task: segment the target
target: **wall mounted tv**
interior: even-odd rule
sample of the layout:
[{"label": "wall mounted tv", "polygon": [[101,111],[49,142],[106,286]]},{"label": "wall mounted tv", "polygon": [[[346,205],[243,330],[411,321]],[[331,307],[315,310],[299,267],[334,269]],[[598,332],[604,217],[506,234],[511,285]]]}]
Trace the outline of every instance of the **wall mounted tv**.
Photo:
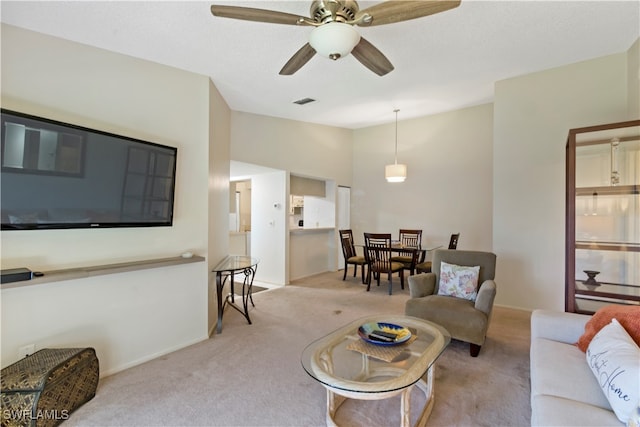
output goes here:
[{"label": "wall mounted tv", "polygon": [[1,108],[1,159],[0,194],[1,228],[7,230],[172,226],[173,213],[177,148],[154,143],[8,110]]}]

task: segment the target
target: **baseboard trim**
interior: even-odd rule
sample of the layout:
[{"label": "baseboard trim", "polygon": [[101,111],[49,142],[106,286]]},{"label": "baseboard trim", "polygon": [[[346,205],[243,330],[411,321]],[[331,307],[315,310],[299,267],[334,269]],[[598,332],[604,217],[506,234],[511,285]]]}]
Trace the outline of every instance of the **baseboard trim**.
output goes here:
[{"label": "baseboard trim", "polygon": [[198,338],[162,350],[155,353],[149,354],[135,360],[117,366],[109,370],[100,372],[100,379],[117,373],[160,357],[203,341],[210,338],[207,336]]}]

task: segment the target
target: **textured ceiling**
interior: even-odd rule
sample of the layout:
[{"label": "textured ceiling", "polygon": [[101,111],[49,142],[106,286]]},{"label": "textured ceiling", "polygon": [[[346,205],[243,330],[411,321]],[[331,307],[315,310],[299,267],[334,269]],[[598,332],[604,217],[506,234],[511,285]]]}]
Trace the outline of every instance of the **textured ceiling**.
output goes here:
[{"label": "textured ceiling", "polygon": [[[435,15],[404,22],[366,28],[356,27],[360,33],[386,55],[396,68],[383,78],[373,74],[350,55],[335,62],[317,55],[293,76],[279,76],[278,72],[290,57],[305,43],[312,28],[252,22],[214,17],[209,10],[211,4],[235,5],[276,10],[305,16],[309,15],[310,1],[213,1],[209,2],[55,1],[4,1],[0,2],[0,20],[5,23],[187,70],[209,76],[233,110],[354,129],[394,121],[393,109],[400,109],[399,120],[442,112],[492,101],[494,83],[503,79],[628,50],[640,34],[640,1],[486,1],[464,0],[458,8]],[[300,107],[292,102],[306,96],[316,101]],[[361,10],[379,2],[359,1]]]}]

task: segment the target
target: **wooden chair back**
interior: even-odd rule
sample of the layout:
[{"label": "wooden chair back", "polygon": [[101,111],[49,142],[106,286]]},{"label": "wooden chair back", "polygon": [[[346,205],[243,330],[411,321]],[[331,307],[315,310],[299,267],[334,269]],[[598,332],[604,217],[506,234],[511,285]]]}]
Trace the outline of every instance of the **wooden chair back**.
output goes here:
[{"label": "wooden chair back", "polygon": [[456,233],[458,234],[451,234],[449,245],[447,249],[454,250],[457,248],[458,241],[460,234],[461,233]]},{"label": "wooden chair back", "polygon": [[354,242],[352,230],[350,229],[339,230],[340,239],[341,241],[343,254],[345,259],[345,261],[352,257],[357,255]]},{"label": "wooden chair back", "polygon": [[391,234],[383,233],[364,233],[365,245],[365,255],[366,259],[369,264],[371,271],[378,272],[389,272],[391,269]]},{"label": "wooden chair back", "polygon": [[399,232],[399,240],[401,245],[409,247],[421,248],[422,230],[400,229]]}]

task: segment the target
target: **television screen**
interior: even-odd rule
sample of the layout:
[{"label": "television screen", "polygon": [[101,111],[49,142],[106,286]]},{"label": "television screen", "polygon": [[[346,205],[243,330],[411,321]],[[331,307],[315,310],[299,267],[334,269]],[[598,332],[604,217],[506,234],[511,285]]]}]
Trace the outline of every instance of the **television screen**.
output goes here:
[{"label": "television screen", "polygon": [[2,230],[80,228],[172,226],[177,148],[171,147],[8,110],[1,108],[1,148],[0,205]]}]

